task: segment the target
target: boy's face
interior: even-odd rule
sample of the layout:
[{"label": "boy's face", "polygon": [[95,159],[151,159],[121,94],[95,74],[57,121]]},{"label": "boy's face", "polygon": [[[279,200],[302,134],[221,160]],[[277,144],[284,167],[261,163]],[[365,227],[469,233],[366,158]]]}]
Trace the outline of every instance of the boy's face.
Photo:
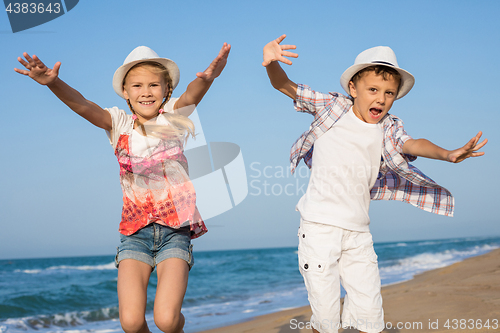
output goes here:
[{"label": "boy's face", "polygon": [[391,108],[397,94],[399,86],[399,82],[391,75],[388,80],[384,80],[382,75],[378,75],[373,71],[364,72],[355,85],[351,80],[349,84],[351,96],[354,98],[353,111],[358,118],[367,123],[376,124],[386,115]]}]

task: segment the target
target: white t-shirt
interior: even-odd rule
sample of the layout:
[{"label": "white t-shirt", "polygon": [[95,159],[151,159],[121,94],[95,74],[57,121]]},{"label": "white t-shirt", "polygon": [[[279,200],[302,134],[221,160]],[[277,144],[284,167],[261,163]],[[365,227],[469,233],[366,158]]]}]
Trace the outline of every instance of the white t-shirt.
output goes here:
[{"label": "white t-shirt", "polygon": [[[120,135],[126,133],[131,135],[131,153],[136,156],[145,157],[155,147],[159,144],[160,139],[151,136],[145,137],[133,129],[134,121],[131,116],[124,111],[116,107],[111,108],[107,108],[112,118],[112,131],[106,131],[111,145],[113,146],[113,150],[115,150]],[[166,112],[173,113],[174,104],[179,98],[171,98],[164,106],[163,108]],[[157,117],[156,120],[157,124],[161,124],[168,125],[168,120],[164,117]]]},{"label": "white t-shirt", "polygon": [[370,191],[374,184],[378,175],[382,153],[383,137],[383,131],[380,124],[368,124],[356,117],[351,109],[331,127],[328,131],[315,141],[313,150],[311,174],[309,184],[306,192],[298,202],[297,209],[304,220],[333,225],[350,230],[364,232],[369,231],[369,217]]}]

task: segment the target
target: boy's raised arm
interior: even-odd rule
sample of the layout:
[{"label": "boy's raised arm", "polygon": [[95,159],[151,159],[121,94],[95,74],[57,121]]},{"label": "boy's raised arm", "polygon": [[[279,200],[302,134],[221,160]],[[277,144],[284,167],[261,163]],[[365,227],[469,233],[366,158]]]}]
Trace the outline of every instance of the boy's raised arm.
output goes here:
[{"label": "boy's raised arm", "polygon": [[425,139],[410,139],[405,142],[403,146],[403,153],[417,156],[448,161],[454,163],[458,163],[470,157],[476,157],[484,155],[484,152],[476,152],[480,149],[488,142],[487,138],[478,144],[482,134],[480,131],[476,136],[471,139],[467,144],[460,148],[453,150],[447,150],[440,147]]},{"label": "boy's raised arm", "polygon": [[291,98],[295,100],[296,98],[297,84],[290,80],[279,64],[278,61],[291,65],[291,61],[284,57],[290,57],[297,58],[298,54],[291,52],[285,50],[296,49],[296,45],[279,45],[287,35],[283,35],[272,41],[265,46],[263,50],[263,61],[262,65],[266,67],[267,73],[273,87]]},{"label": "boy's raised arm", "polygon": [[189,116],[194,110],[194,108],[186,108],[187,106],[196,105],[201,102],[202,99],[212,84],[214,79],[220,75],[226,64],[231,47],[228,43],[224,43],[217,57],[216,57],[205,71],[196,73],[197,77],[190,83],[183,94],[178,99],[174,107],[175,112],[177,112],[185,116]]},{"label": "boy's raised arm", "polygon": [[86,99],[76,90],[68,85],[58,77],[58,74],[61,63],[57,62],[52,69],[48,68],[35,54],[31,58],[26,52],[22,54],[26,60],[18,56],[18,61],[27,69],[25,70],[14,68],[16,72],[29,77],[41,85],[45,85],[64,103],[75,112],[96,126],[110,131],[112,127],[112,122],[110,114],[94,103]]}]

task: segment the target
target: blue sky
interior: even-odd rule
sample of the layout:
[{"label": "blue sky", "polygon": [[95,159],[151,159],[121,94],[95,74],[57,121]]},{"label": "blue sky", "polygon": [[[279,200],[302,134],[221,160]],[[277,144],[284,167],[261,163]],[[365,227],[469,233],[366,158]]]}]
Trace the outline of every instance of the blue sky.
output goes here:
[{"label": "blue sky", "polygon": [[[126,108],[126,104],[112,89],[111,80],[114,72],[133,48],[140,45],[150,46],[161,56],[173,59],[180,68],[181,80],[173,95],[179,96],[198,71],[204,70],[226,41],[232,45],[227,67],[197,109],[208,142],[231,142],[240,145],[247,172],[250,193],[242,203],[225,213],[207,220],[209,233],[193,242],[195,251],[223,249],[295,246],[299,216],[294,207],[307,183],[307,173],[303,164],[295,178],[286,173],[290,146],[311,123],[311,116],[294,112],[291,100],[271,87],[262,64],[262,46],[284,33],[288,35],[285,43],[296,44],[299,57],[291,66],[284,66],[290,78],[320,91],[342,91],[338,79],[360,51],[379,45],[390,46],[397,54],[399,65],[416,76],[416,84],[409,94],[394,104],[391,112],[404,120],[407,132],[415,138],[424,137],[448,149],[459,148],[481,129],[490,141],[485,148],[486,155],[457,165],[419,158],[414,164],[456,196],[456,210],[454,218],[433,215],[399,202],[373,202],[371,208],[371,229],[375,242],[457,237],[500,235],[500,225],[497,211],[499,178],[496,174],[499,157],[498,107],[500,42],[498,38],[500,2],[496,1],[325,1],[137,1],[110,0],[97,2],[81,0],[73,10],[50,22],[23,32],[12,34],[6,13],[0,14],[0,67],[2,108],[0,206],[1,215],[0,258],[113,254],[118,243],[118,227],[121,209],[121,195],[116,158],[104,132],[81,119],[52,95],[48,89],[12,71],[23,51],[38,55],[49,67],[61,60],[60,77],[99,106]],[[288,185],[288,193],[279,192]]]}]

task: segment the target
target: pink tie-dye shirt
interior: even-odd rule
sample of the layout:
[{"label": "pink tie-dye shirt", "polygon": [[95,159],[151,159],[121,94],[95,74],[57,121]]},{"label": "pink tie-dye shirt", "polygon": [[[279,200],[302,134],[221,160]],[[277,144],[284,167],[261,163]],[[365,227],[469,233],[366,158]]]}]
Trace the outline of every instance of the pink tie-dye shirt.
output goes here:
[{"label": "pink tie-dye shirt", "polygon": [[183,153],[183,142],[177,138],[159,139],[153,138],[153,144],[144,155],[134,155],[132,147],[138,140],[148,140],[148,138],[134,132],[132,116],[128,115],[124,111],[116,107],[106,109],[111,115],[113,123],[113,129],[107,133],[113,147],[120,166],[120,180],[123,193],[123,202],[122,217],[119,230],[123,235],[130,235],[153,222],[174,228],[190,226],[191,238],[196,238],[206,233],[207,229],[196,207],[196,194],[192,183],[189,178],[187,160]]}]

